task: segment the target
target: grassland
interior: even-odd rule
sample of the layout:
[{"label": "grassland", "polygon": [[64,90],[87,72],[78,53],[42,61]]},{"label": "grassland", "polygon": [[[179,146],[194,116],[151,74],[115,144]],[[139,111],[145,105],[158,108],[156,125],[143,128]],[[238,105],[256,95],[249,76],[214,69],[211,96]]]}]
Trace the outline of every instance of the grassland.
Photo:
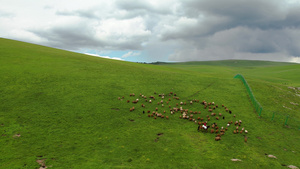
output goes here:
[{"label": "grassland", "polygon": [[[51,168],[281,168],[285,165],[291,165],[300,166],[300,142],[299,130],[285,127],[281,124],[266,120],[269,112],[276,111],[291,114],[295,120],[300,120],[299,105],[292,105],[291,102],[300,104],[299,99],[299,90],[287,87],[300,87],[298,75],[300,68],[298,64],[240,61],[229,61],[205,63],[188,63],[157,65],[147,65],[99,58],[41,46],[4,39],[0,39],[0,75],[1,79],[0,88],[0,135],[0,168],[36,168],[40,167],[36,160],[44,160],[45,165]],[[223,113],[226,119],[218,121],[212,118],[211,123],[216,121],[220,125],[226,125],[227,121],[239,119],[243,121],[242,126],[249,131],[247,144],[244,141],[244,134],[233,134],[233,128],[229,129],[219,142],[214,140],[216,134],[198,132],[196,124],[187,120],[179,119],[179,113],[169,114],[170,120],[149,118],[143,111],[153,111],[157,106],[159,112],[168,111],[167,103],[164,108],[157,104],[159,92],[167,94],[174,91],[183,103],[193,99],[204,100],[226,106],[236,115],[236,119],[221,108],[217,110]],[[243,74],[251,87],[255,96],[264,108],[263,118],[258,118],[250,102],[245,89],[241,82],[233,77],[237,72]],[[190,110],[202,112],[194,116],[203,117],[210,113],[199,103],[184,106]],[[151,104],[141,98],[140,93],[147,96],[154,95],[157,99]],[[179,102],[171,97],[169,104],[172,108]],[[126,103],[137,98],[141,99],[138,104]],[[267,158],[265,154],[274,154],[278,159]],[[232,157],[243,160],[239,162],[231,162]],[[131,106],[137,107],[133,112],[128,111]],[[136,97],[130,97],[129,93],[135,93]],[[145,108],[140,107],[141,103],[146,104]]]}]

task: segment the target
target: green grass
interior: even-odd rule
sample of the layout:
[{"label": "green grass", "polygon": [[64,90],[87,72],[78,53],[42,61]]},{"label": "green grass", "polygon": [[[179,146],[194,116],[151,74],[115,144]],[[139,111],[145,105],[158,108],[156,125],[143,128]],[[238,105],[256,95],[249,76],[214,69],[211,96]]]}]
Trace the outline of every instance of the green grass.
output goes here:
[{"label": "green grass", "polygon": [[[289,102],[299,103],[299,96],[295,95],[299,90],[290,89],[291,85],[298,88],[300,83],[297,77],[300,68],[298,64],[276,63],[270,62],[266,63],[245,61],[239,66],[230,66],[229,61],[213,62],[208,65],[201,62],[195,63],[151,65],[104,59],[36,45],[5,39],[0,39],[0,75],[1,79],[0,88],[0,145],[0,168],[38,168],[37,159],[45,159],[46,166],[53,168],[282,168],[282,164],[300,166],[300,138],[298,129],[284,127],[281,123],[272,122],[267,119],[267,112],[276,111],[291,114],[295,120],[300,120],[299,107]],[[218,122],[219,126],[225,126],[228,121],[242,119],[242,127],[248,130],[248,143],[244,142],[244,134],[234,134],[232,125],[220,141],[214,141],[215,134],[198,132],[196,124],[187,120],[179,119],[179,112],[173,115],[169,114],[169,120],[159,118],[155,120],[142,113],[143,109],[153,111],[158,107],[158,112],[169,111],[168,104],[162,107],[156,103],[161,100],[157,94],[175,92],[180,98],[179,102],[166,94],[165,102],[170,97],[169,104],[173,107],[181,101],[188,102],[192,99],[203,100],[226,106],[236,115],[236,119],[220,107],[214,111],[221,112],[227,118],[218,121],[213,118],[210,122]],[[243,74],[253,91],[255,96],[266,111],[262,118],[258,118],[252,107],[243,84],[238,80],[233,78],[236,73]],[[195,111],[202,111],[195,117],[205,117],[209,112],[199,103],[182,107]],[[140,93],[147,96],[153,95],[157,98],[153,103],[149,103],[139,96]],[[279,159],[271,159],[266,157],[265,153],[275,155]],[[138,104],[126,103],[137,98],[141,99]],[[231,162],[231,158],[240,158],[242,162]],[[133,105],[137,109],[132,112],[128,111]],[[129,93],[135,93],[136,97],[130,97]],[[141,108],[141,103],[146,104],[145,108]],[[164,133],[160,137],[157,133]],[[20,137],[13,136],[20,133]],[[123,95],[124,99],[118,100]]]}]

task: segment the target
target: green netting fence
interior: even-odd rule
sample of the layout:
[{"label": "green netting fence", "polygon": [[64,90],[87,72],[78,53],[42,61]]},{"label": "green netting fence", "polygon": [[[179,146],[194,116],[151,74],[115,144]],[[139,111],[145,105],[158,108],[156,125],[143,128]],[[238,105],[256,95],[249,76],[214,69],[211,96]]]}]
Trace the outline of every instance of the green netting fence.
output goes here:
[{"label": "green netting fence", "polygon": [[[275,123],[286,126],[290,128],[293,128],[300,129],[300,121],[297,120],[289,116],[289,115],[276,112],[273,112],[273,113],[266,113],[265,119],[269,120]],[[258,113],[259,117],[261,117],[262,109],[263,109],[259,102],[256,100],[250,87],[245,79],[241,74],[238,74],[233,77],[241,80],[246,88],[250,98],[254,106],[257,113]],[[270,116],[272,114],[271,118]]]},{"label": "green netting fence", "polygon": [[245,79],[241,74],[238,74],[233,77],[236,78],[237,78],[241,80],[246,88],[247,91],[252,103],[253,103],[255,109],[259,116],[261,116],[262,110],[263,109],[259,102],[256,100],[250,87]]}]

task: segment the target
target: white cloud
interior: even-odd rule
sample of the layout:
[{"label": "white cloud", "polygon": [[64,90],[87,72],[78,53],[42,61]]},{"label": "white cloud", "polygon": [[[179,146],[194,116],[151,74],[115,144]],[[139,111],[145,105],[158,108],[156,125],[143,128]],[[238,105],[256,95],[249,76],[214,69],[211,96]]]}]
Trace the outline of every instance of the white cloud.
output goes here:
[{"label": "white cloud", "polygon": [[108,56],[102,56],[97,54],[87,53],[83,53],[90,56],[92,56],[99,57],[109,59],[117,60],[124,61],[123,59],[116,57],[112,57],[112,58]]},{"label": "white cloud", "polygon": [[136,56],[140,55],[140,52],[136,52],[130,51],[129,52],[123,55],[122,54],[122,58],[126,58],[132,56]]}]

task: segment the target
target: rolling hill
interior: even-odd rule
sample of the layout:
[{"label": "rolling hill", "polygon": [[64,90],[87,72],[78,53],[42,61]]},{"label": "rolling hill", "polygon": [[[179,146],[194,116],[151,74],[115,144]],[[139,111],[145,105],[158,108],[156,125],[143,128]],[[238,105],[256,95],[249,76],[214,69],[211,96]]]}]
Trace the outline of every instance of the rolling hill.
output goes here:
[{"label": "rolling hill", "polygon": [[[90,56],[52,48],[0,38],[0,75],[1,79],[0,88],[0,144],[0,168],[36,168],[46,166],[50,168],[279,168],[290,165],[300,166],[300,136],[297,124],[286,127],[282,121],[270,120],[274,111],[291,117],[295,122],[300,121],[299,106],[300,82],[298,77],[300,65],[287,63],[239,61],[202,62],[153,65],[133,63]],[[207,114],[211,119],[208,124],[217,123],[220,128],[225,127],[228,122],[242,120],[240,128],[245,128],[249,133],[232,134],[236,127],[233,123],[219,141],[215,141],[216,133],[198,131],[198,117],[207,120]],[[233,78],[236,73],[240,73],[244,75],[257,99],[263,107],[264,111],[260,119],[255,112],[242,83],[238,80]],[[180,102],[187,103],[182,105],[183,109],[193,112],[197,123],[186,119],[178,118],[183,114],[179,111],[172,115],[169,110],[180,106]],[[222,114],[218,120],[200,103],[204,100],[210,103],[214,102],[219,105],[213,112]],[[159,117],[155,119],[149,115],[154,111],[169,117],[169,119]],[[266,157],[270,154],[275,155],[277,159]],[[232,111],[232,115],[224,109],[225,106]],[[234,162],[230,159],[239,159],[243,161]],[[242,63],[238,65],[232,66],[234,62]],[[132,112],[128,109],[136,107]],[[131,103],[137,99],[138,103]],[[245,136],[249,139],[245,142]]]}]

